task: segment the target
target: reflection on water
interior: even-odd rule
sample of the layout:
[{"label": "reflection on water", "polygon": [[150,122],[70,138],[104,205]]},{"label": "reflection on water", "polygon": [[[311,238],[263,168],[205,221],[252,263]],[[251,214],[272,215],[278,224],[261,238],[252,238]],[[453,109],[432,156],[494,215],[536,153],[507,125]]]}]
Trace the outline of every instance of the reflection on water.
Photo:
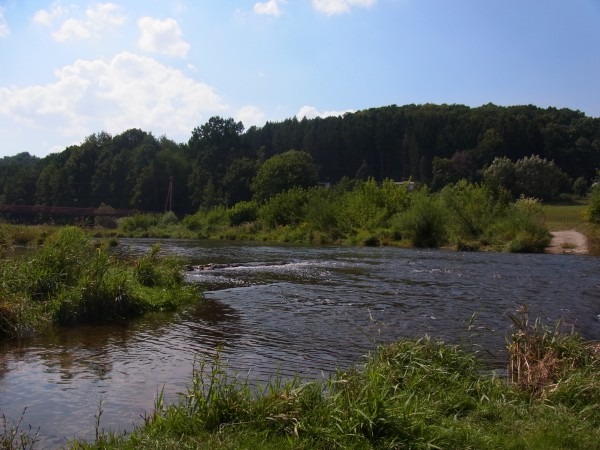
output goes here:
[{"label": "reflection on water", "polygon": [[[79,327],[0,348],[0,413],[16,419],[27,405],[26,422],[40,430],[44,446],[55,447],[75,436],[93,438],[95,416],[102,401],[102,427],[117,430],[129,429],[153,408],[155,395],[163,389],[167,400],[176,401],[178,392],[184,391],[197,357],[214,355],[219,347],[233,370],[245,372],[251,379],[266,381],[277,371],[284,376],[301,375],[318,378],[340,366],[347,367],[379,343],[427,334],[453,342],[471,343],[489,352],[486,357],[491,364],[503,366],[504,335],[509,325],[506,315],[522,303],[529,303],[532,314],[550,322],[563,317],[588,339],[600,339],[600,259],[565,255],[511,255],[492,253],[460,253],[379,248],[304,248],[182,241],[166,241],[162,249],[177,254],[196,265],[219,264],[212,269],[187,272],[188,279],[206,289],[205,299],[183,311],[150,315],[137,321],[108,326]],[[153,241],[131,240],[120,250],[135,254],[146,253]],[[466,330],[473,312],[477,312],[476,327],[497,331],[474,333]]]}]

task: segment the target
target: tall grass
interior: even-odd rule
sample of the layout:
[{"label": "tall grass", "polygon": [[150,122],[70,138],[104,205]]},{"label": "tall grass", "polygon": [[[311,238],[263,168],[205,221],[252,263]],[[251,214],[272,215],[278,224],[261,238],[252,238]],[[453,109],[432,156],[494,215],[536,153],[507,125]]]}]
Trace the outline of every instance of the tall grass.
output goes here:
[{"label": "tall grass", "polygon": [[509,347],[514,357],[522,360],[522,367],[549,362],[545,352],[537,353],[533,349],[552,349],[552,359],[561,359],[561,364],[551,363],[553,376],[531,379],[521,368],[519,378],[504,379],[485,369],[474,355],[456,346],[427,338],[400,342],[382,346],[364,361],[347,370],[341,370],[325,381],[305,382],[298,378],[284,381],[277,377],[265,385],[255,385],[230,373],[220,355],[213,360],[203,359],[194,370],[190,386],[177,404],[165,406],[159,398],[155,412],[130,436],[103,435],[96,443],[73,443],[76,448],[307,448],[314,449],[347,448],[424,448],[533,449],[564,448],[584,449],[596,448],[600,438],[600,378],[599,374],[600,354],[584,341],[551,332],[539,346],[539,328],[513,316],[515,330],[509,339]]},{"label": "tall grass", "polygon": [[39,329],[52,324],[61,325],[117,320],[137,315],[149,310],[171,308],[198,297],[193,288],[184,284],[181,261],[174,258],[159,256],[159,247],[153,247],[148,255],[132,263],[111,258],[106,245],[97,246],[85,232],[75,227],[66,227],[49,237],[40,249],[19,259],[11,258],[0,260],[0,336],[17,337],[27,331]]}]

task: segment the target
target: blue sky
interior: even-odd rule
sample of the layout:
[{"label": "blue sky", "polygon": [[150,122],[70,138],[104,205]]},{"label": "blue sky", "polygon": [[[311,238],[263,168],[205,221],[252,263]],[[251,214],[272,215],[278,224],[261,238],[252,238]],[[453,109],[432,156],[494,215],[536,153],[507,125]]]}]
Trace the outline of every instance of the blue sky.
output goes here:
[{"label": "blue sky", "polygon": [[392,104],[453,103],[477,106],[490,102],[500,105],[530,104],[578,109],[593,117],[600,117],[600,0],[245,0],[144,0],[84,1],[0,0],[0,157],[26,151],[40,157],[83,141],[86,136],[104,130],[114,135],[134,127],[186,143],[193,128],[206,122],[213,115],[236,118],[247,127],[294,117],[318,117]]}]

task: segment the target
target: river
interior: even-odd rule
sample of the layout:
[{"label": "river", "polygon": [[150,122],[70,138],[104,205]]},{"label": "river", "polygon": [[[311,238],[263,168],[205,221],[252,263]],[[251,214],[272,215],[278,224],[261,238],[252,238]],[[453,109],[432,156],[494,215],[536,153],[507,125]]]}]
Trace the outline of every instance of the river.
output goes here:
[{"label": "river", "polygon": [[[476,253],[388,248],[360,248],[276,246],[236,243],[168,240],[162,243],[162,251],[180,255],[193,265],[216,264],[209,269],[187,272],[188,282],[199,284],[205,291],[204,299],[175,313],[153,314],[131,322],[115,325],[83,326],[0,346],[0,411],[11,423],[17,421],[26,407],[23,424],[39,430],[40,448],[56,448],[73,438],[94,438],[96,417],[101,409],[100,428],[128,432],[152,411],[157,393],[163,391],[167,401],[176,401],[180,392],[184,392],[198,358],[214,356],[219,348],[232,371],[252,380],[265,382],[276,373],[284,377],[299,374],[309,380],[326,376],[338,367],[347,368],[380,343],[427,335],[455,343],[462,343],[479,352],[489,365],[500,369],[506,367],[505,336],[510,330],[509,316],[521,304],[529,304],[531,315],[551,324],[561,318],[587,339],[600,339],[600,258],[569,255]],[[146,253],[155,240],[122,240],[121,251],[136,255]]]}]

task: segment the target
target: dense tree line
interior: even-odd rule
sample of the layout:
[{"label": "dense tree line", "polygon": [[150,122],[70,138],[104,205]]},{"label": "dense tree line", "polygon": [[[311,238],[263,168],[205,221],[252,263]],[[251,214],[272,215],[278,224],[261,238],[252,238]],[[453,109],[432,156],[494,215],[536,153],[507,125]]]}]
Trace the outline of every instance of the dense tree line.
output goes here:
[{"label": "dense tree line", "polygon": [[[346,177],[403,180],[410,178],[438,189],[464,178],[474,181],[483,180],[486,169],[504,162],[507,167],[534,156],[552,163],[571,179],[591,180],[600,164],[600,120],[572,110],[529,106],[502,107],[490,104],[475,108],[459,105],[435,105],[427,104],[374,108],[334,117],[299,120],[295,118],[244,130],[242,122],[216,117],[193,129],[188,143],[176,143],[164,136],[159,138],[138,129],[131,129],[115,136],[102,132],[87,137],[80,145],[70,146],[60,153],[38,158],[26,153],[0,159],[0,203],[98,207],[101,203],[117,208],[133,208],[150,211],[162,211],[165,207],[170,177],[174,179],[172,207],[177,214],[185,214],[216,205],[229,206],[252,199],[258,186],[264,186],[265,181],[254,181],[262,165],[276,155],[289,154],[298,157],[292,150],[302,151],[311,156],[321,182],[335,183]],[[562,188],[568,184],[561,177]]]}]

